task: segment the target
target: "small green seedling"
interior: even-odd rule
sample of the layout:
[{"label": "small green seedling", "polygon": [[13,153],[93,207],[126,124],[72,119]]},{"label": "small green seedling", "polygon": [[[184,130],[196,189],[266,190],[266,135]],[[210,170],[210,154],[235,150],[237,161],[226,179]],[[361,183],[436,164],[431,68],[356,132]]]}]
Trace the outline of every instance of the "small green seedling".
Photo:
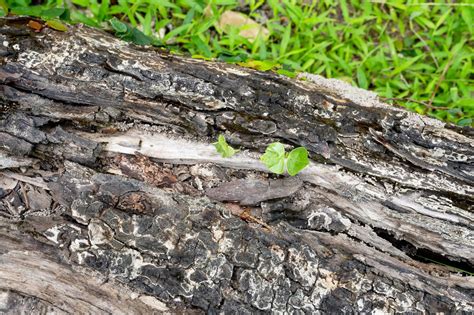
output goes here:
[{"label": "small green seedling", "polygon": [[217,142],[213,143],[217,151],[222,157],[226,158],[231,157],[239,151],[233,148],[227,143],[225,138],[223,135],[219,135],[218,140]]},{"label": "small green seedling", "polygon": [[290,153],[286,153],[283,144],[276,142],[269,145],[266,149],[265,153],[261,156],[260,160],[264,163],[271,172],[278,174],[283,174],[285,170],[285,165],[287,171],[290,176],[294,176],[302,170],[308,165],[309,165],[308,152],[305,147],[300,147],[293,149]]},{"label": "small green seedling", "polygon": [[[295,176],[297,174],[309,165],[308,152],[306,148],[302,147],[295,148],[291,152],[287,153],[285,151],[284,145],[278,142],[274,142],[267,147],[265,153],[260,158],[260,159],[270,171],[276,174],[283,174],[286,168],[287,173],[291,176]],[[239,151],[233,148],[227,143],[225,138],[223,135],[219,135],[217,142],[213,143],[217,151],[222,157],[227,158],[232,156]]]}]

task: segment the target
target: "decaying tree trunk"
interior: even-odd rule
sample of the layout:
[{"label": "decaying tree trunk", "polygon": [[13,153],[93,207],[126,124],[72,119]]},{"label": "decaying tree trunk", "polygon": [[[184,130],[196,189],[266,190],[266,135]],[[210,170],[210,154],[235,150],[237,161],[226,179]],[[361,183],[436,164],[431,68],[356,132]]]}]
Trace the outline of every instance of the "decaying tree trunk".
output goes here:
[{"label": "decaying tree trunk", "polygon": [[[473,129],[456,127],[382,104],[373,94],[336,81],[308,75],[301,81],[224,64],[178,57],[154,49],[132,46],[100,31],[78,26],[61,33],[47,28],[37,33],[25,26],[29,19],[0,19],[0,311],[14,312],[25,310],[90,313],[217,312],[247,314],[262,312],[290,313],[393,312],[450,312],[474,311],[474,278],[468,274],[474,270],[473,192],[474,170]],[[296,177],[270,175],[257,157],[273,141],[309,148],[312,164]],[[220,158],[211,144],[221,132],[240,152],[232,158]]]}]

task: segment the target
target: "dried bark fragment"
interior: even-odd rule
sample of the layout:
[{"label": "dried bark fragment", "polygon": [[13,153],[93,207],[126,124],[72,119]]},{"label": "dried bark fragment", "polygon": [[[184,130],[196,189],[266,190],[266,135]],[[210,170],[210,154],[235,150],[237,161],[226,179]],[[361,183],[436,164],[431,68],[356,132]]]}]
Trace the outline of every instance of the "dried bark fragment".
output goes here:
[{"label": "dried bark fragment", "polygon": [[251,179],[241,179],[222,184],[218,187],[208,189],[205,194],[212,199],[223,201],[236,201],[243,205],[255,205],[263,201],[272,199],[288,197],[300,189],[303,183],[301,180],[289,178],[285,179],[269,180],[267,181]]}]

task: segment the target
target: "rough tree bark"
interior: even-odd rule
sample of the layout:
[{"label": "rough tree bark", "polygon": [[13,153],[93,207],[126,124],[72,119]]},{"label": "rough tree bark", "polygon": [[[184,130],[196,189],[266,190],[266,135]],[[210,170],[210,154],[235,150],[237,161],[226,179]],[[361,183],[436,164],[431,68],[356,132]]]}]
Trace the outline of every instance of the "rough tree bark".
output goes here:
[{"label": "rough tree bark", "polygon": [[[153,49],[133,46],[102,32],[78,25],[62,33],[47,28],[37,33],[27,27],[28,18],[0,19],[0,310],[14,313],[18,311],[101,313],[217,312],[247,314],[262,312],[290,313],[392,312],[449,312],[474,311],[474,278],[465,274],[474,268],[473,202],[474,130],[452,126],[381,103],[373,93],[353,88],[341,82],[308,75],[301,81],[224,64],[180,57]],[[280,141],[289,147],[304,145],[310,152],[312,164],[295,178],[269,174],[257,158],[272,141]],[[210,143],[221,133],[242,152],[229,159],[220,158]],[[430,259],[450,266],[430,263]]]}]

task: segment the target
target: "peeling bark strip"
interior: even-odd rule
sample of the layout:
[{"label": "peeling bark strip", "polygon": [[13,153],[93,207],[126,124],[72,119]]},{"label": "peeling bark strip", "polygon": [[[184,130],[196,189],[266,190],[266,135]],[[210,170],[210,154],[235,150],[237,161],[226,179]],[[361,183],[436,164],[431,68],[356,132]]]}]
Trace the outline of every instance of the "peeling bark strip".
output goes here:
[{"label": "peeling bark strip", "polygon": [[[44,29],[38,34],[26,27],[29,19],[0,19],[0,251],[0,311],[17,312],[30,308],[70,313],[143,313],[178,312],[251,314],[259,312],[303,313],[382,312],[451,312],[474,311],[474,263],[474,146],[473,129],[456,127],[382,104],[373,94],[334,81],[308,75],[305,82],[219,63],[212,63],[169,55],[154,49],[129,45],[97,30],[77,26],[64,33]],[[257,157],[273,141],[308,147],[313,163],[295,178],[280,178],[268,173]],[[229,159],[220,158],[210,143],[221,133],[241,152]],[[433,264],[432,259],[448,265]]]}]

